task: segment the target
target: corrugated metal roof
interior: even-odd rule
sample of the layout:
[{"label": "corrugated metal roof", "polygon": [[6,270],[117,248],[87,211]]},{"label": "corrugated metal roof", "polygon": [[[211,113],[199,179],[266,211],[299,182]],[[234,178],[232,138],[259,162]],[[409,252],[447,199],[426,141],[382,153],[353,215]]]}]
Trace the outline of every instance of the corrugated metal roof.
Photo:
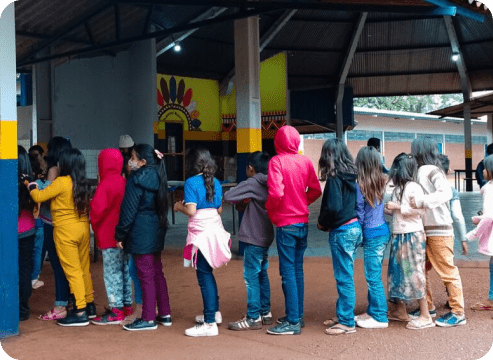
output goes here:
[{"label": "corrugated metal roof", "polygon": [[[355,96],[368,96],[460,92],[460,87],[456,64],[451,61],[451,48],[443,17],[432,15],[418,15],[407,13],[377,13],[370,11],[363,30],[347,80],[352,85]],[[263,59],[283,50],[288,53],[288,86],[295,89],[337,85],[340,71],[359,13],[353,11],[299,10],[275,36],[261,55]],[[22,60],[46,40],[84,15],[106,4],[108,9],[87,21],[96,44],[116,41],[114,8],[105,0],[21,0],[16,2],[17,58]],[[158,71],[222,80],[234,66],[234,40],[233,21],[228,21],[201,28],[183,41],[181,54],[166,52],[157,59]],[[493,89],[493,20],[490,12],[483,23],[461,16],[454,17],[454,22],[473,90]],[[152,21],[162,28],[168,28],[188,22],[209,8],[203,0],[204,6],[154,5]],[[126,4],[120,4],[121,36],[127,38],[142,34],[149,7]],[[52,45],[52,53],[57,54],[90,46],[91,41],[83,24],[70,31]],[[260,35],[265,34],[283,13],[283,8],[260,16]],[[381,5],[390,3],[384,0],[330,0],[331,3]],[[425,0],[392,0],[392,5],[417,5],[432,8]],[[479,11],[475,4],[470,5],[467,0],[450,0],[469,9]],[[124,50],[129,46],[109,49],[109,53]],[[234,13],[236,9],[229,9],[222,15]],[[67,59],[55,60],[55,64]]]}]

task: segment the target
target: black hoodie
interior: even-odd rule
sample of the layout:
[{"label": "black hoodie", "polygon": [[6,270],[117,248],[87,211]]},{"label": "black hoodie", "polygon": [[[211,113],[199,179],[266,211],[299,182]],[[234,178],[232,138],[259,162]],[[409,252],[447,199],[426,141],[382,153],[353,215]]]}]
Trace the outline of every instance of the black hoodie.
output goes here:
[{"label": "black hoodie", "polygon": [[336,229],[353,218],[357,218],[356,205],[356,186],[357,174],[341,173],[334,177],[329,177],[326,182],[323,194],[321,208],[318,223],[322,226],[324,231]]},{"label": "black hoodie", "polygon": [[124,198],[121,207],[118,225],[115,230],[115,240],[124,242],[124,248],[125,252],[135,254],[152,254],[163,250],[166,229],[161,228],[157,211],[157,199],[160,180],[158,172],[154,166],[144,166],[133,173],[127,182]]}]

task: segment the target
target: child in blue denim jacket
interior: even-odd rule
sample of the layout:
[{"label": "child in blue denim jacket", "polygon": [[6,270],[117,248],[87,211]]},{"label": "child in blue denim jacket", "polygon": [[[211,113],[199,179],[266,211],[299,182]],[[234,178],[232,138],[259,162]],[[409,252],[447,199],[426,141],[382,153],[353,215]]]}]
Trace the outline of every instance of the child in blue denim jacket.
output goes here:
[{"label": "child in blue denim jacket", "polygon": [[329,335],[334,335],[354,333],[355,329],[354,309],[356,300],[353,273],[354,256],[356,249],[362,242],[362,231],[356,210],[357,178],[357,170],[352,157],[343,141],[339,139],[329,139],[324,143],[319,164],[320,180],[326,181],[318,223],[318,228],[323,231],[329,231],[329,243],[331,248],[333,268],[339,297],[336,306],[337,320],[331,318],[323,323],[328,327],[325,332]]},{"label": "child in blue denim jacket", "polygon": [[366,313],[355,317],[356,323],[361,328],[388,328],[387,307],[387,302],[381,276],[384,251],[389,241],[390,233],[389,228],[385,220],[383,199],[387,182],[387,176],[383,174],[379,153],[375,148],[367,146],[360,150],[356,158],[356,166],[358,170],[357,213],[363,232],[364,266],[366,279],[368,287],[368,307]]}]

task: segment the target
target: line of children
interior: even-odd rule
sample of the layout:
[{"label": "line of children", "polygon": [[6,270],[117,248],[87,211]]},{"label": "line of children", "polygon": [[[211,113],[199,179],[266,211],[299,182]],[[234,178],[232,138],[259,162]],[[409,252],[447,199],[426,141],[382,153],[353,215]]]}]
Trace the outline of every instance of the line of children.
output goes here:
[{"label": "line of children", "polygon": [[55,245],[63,270],[69,282],[71,291],[75,295],[76,305],[75,309],[64,318],[57,320],[57,324],[64,326],[84,326],[89,324],[88,316],[92,316],[95,311],[92,280],[89,268],[89,252],[90,234],[88,214],[89,210],[89,186],[85,174],[85,159],[78,149],[70,149],[62,152],[59,161],[60,175],[43,190],[38,190],[36,182],[29,185],[31,196],[35,202],[40,203],[51,199],[51,210],[53,217]]}]

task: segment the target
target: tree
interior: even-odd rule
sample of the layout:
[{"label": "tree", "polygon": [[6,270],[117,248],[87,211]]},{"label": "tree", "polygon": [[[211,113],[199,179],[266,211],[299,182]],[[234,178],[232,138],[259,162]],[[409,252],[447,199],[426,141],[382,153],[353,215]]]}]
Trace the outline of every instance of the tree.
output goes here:
[{"label": "tree", "polygon": [[443,95],[430,95],[400,96],[378,97],[355,98],[353,103],[355,107],[360,107],[395,111],[399,111],[419,113],[426,113],[453,105],[458,104],[463,102],[462,94],[447,94]]}]

